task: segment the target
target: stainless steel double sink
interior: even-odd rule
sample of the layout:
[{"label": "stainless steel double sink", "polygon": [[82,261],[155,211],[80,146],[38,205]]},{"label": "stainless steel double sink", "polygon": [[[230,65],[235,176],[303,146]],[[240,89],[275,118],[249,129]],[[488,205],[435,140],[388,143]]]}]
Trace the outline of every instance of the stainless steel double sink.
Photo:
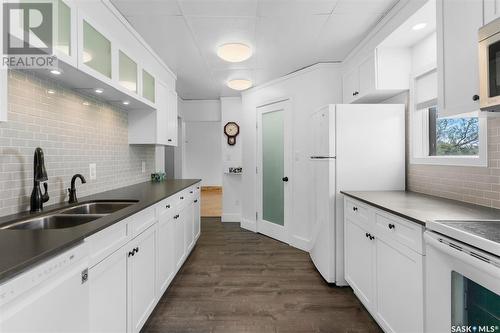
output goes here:
[{"label": "stainless steel double sink", "polygon": [[115,212],[130,206],[138,201],[93,201],[55,211],[46,215],[13,222],[4,224],[0,226],[0,229],[9,230],[25,230],[60,229],[69,228],[88,223]]}]

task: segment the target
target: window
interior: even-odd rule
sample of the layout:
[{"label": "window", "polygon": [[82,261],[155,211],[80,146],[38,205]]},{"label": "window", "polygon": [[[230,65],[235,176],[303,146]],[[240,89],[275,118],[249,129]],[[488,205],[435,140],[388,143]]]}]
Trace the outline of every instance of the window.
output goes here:
[{"label": "window", "polygon": [[414,77],[412,84],[410,102],[410,141],[411,157],[410,162],[414,164],[430,164],[476,166],[487,166],[487,148],[486,119],[479,117],[479,111],[465,114],[452,115],[440,114],[437,99],[437,77],[435,64]]},{"label": "window", "polygon": [[477,156],[479,153],[479,120],[477,116],[473,116],[456,118],[440,118],[436,107],[432,107],[428,109],[429,119],[429,156],[454,156],[458,155],[467,156]]}]

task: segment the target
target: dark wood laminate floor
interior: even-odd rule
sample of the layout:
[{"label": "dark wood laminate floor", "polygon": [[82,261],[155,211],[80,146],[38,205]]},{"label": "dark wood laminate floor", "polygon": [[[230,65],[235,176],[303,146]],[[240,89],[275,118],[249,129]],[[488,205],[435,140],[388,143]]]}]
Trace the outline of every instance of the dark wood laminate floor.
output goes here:
[{"label": "dark wood laminate floor", "polygon": [[381,330],[356,298],[350,288],[341,288],[329,286],[316,271],[307,254],[270,238],[241,229],[237,223],[221,223],[219,218],[203,218],[202,223],[202,233],[197,245],[171,285],[160,301],[144,328],[142,332],[225,332],[229,333],[250,332],[260,333],[275,332],[381,332]]}]

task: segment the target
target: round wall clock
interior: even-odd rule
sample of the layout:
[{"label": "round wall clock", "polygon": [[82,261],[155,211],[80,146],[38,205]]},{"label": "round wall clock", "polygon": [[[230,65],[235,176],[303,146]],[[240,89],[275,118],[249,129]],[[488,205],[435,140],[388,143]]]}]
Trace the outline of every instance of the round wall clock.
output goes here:
[{"label": "round wall clock", "polygon": [[239,126],[237,123],[233,122],[228,122],[224,127],[224,132],[227,137],[227,143],[230,145],[235,145],[236,143],[236,137],[239,133]]}]

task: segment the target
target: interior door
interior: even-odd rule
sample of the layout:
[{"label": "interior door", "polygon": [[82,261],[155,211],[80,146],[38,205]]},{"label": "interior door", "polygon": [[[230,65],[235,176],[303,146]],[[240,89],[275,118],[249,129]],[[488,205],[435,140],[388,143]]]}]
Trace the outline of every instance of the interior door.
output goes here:
[{"label": "interior door", "polygon": [[257,169],[259,186],[258,195],[257,228],[258,232],[281,241],[288,243],[287,225],[289,214],[291,186],[290,182],[291,174],[290,160],[291,154],[290,113],[289,101],[285,100],[257,108],[257,118],[258,164]]}]

